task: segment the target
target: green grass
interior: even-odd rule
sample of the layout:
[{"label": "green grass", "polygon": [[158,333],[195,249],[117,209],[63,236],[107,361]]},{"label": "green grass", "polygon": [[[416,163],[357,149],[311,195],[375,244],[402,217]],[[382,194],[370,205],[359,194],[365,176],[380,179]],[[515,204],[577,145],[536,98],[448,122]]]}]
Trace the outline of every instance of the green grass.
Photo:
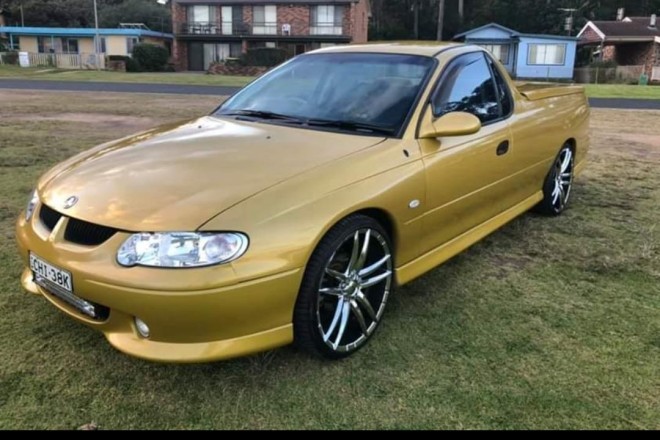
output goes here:
[{"label": "green grass", "polygon": [[28,79],[74,81],[105,82],[140,83],[185,84],[194,85],[227,86],[242,87],[254,79],[253,77],[216,75],[208,75],[201,73],[131,73],[87,70],[68,70],[52,69],[44,67],[38,68],[23,68],[3,64],[0,68],[0,78]]},{"label": "green grass", "polygon": [[558,219],[527,214],[442,266],[394,293],[382,326],[371,343],[355,357],[341,362],[320,362],[290,347],[239,360],[203,365],[159,365],[130,358],[112,349],[100,334],[64,316],[43,299],[22,292],[17,282],[22,268],[15,249],[13,223],[37,177],[52,164],[90,146],[161,122],[203,114],[219,103],[212,97],[0,91],[0,252],[0,428],[73,428],[94,421],[102,428],[360,428],[515,429],[660,428],[660,128],[656,125],[660,112],[593,110],[591,163],[577,183],[571,208]]},{"label": "green grass", "polygon": [[660,99],[660,86],[645,86],[631,85],[609,84],[587,84],[585,86],[588,96],[594,98],[618,98],[641,99]]}]

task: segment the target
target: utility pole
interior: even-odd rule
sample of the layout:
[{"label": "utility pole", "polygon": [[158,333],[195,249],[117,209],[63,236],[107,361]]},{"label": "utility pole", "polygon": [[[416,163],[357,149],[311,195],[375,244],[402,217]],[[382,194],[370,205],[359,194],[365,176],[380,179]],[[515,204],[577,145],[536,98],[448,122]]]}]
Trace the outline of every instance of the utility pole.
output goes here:
[{"label": "utility pole", "polygon": [[95,23],[95,58],[97,70],[100,70],[100,66],[99,47],[100,43],[99,32],[98,19],[97,0],[93,0],[94,9]]},{"label": "utility pole", "polygon": [[464,11],[465,13],[464,6],[464,0],[458,0],[458,12],[461,23],[462,22],[464,21]]},{"label": "utility pole", "polygon": [[23,27],[25,26],[24,19],[24,15],[22,2],[19,6],[20,13],[21,17],[21,26]]},{"label": "utility pole", "polygon": [[439,7],[438,16],[437,41],[442,41],[443,34],[444,20],[445,4],[445,0],[438,0],[438,9]]},{"label": "utility pole", "polygon": [[567,32],[568,36],[571,36],[574,22],[574,14],[578,10],[574,8],[558,8],[558,10],[566,13],[570,13],[570,16],[566,17],[564,28]]}]

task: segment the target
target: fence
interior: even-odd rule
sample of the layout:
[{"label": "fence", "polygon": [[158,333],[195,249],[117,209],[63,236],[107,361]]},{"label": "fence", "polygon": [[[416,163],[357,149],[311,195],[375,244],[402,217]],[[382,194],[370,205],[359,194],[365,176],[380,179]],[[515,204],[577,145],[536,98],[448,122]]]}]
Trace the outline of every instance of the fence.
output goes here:
[{"label": "fence", "polygon": [[660,81],[660,66],[654,66],[652,70],[651,80],[654,81]]},{"label": "fence", "polygon": [[635,84],[639,82],[640,77],[644,72],[644,65],[636,65],[634,66],[620,66],[608,68],[575,68],[575,80],[579,83],[588,83],[603,84],[607,83],[630,84]]},{"label": "fence", "polygon": [[[84,54],[68,54],[46,53],[32,53],[30,52],[27,59],[29,67],[50,67],[64,69],[96,69],[97,65],[96,61],[97,55],[92,53]],[[0,53],[0,64],[10,64],[8,53]],[[98,68],[105,69],[105,54],[99,54],[98,57],[99,64]]]}]

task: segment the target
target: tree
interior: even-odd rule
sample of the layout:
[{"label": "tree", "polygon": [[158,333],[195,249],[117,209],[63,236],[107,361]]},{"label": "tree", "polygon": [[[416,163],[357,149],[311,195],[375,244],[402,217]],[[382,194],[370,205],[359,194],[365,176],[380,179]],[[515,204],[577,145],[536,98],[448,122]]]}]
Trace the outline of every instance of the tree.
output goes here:
[{"label": "tree", "polygon": [[[0,0],[0,7],[5,7],[9,12],[10,16],[7,25],[20,25],[20,6],[23,5],[23,12],[26,26],[71,27],[94,27],[93,0]],[[99,12],[99,25],[103,27],[116,27],[122,22],[144,23],[152,29],[166,32],[171,31],[170,7],[156,4],[155,0],[97,0]]]},{"label": "tree", "polygon": [[443,38],[444,23],[445,11],[445,0],[438,0],[438,17],[437,36],[437,40],[442,42]]}]

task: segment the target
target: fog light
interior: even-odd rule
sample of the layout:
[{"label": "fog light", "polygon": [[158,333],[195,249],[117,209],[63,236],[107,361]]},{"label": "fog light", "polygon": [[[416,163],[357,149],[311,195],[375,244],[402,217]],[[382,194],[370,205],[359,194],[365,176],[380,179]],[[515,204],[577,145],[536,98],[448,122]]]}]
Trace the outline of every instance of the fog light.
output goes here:
[{"label": "fog light", "polygon": [[135,320],[135,325],[138,332],[143,338],[148,338],[150,333],[150,330],[148,326],[145,322],[140,319],[136,317]]}]

